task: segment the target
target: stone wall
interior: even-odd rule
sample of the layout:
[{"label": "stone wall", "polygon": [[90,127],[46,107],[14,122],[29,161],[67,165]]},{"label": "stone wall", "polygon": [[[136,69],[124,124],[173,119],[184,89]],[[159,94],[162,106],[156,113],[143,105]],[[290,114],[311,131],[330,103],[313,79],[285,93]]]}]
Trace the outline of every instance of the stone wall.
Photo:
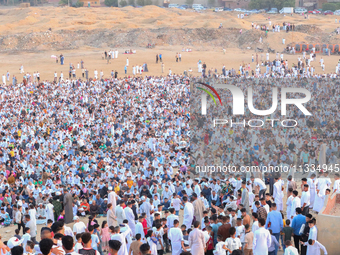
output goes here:
[{"label": "stone wall", "polygon": [[316,217],[317,221],[318,235],[318,241],[325,246],[329,255],[339,255],[339,251],[340,221],[340,217],[336,216],[328,215],[336,203],[340,203],[340,194],[333,194],[332,196],[328,195],[325,200],[324,207]]}]

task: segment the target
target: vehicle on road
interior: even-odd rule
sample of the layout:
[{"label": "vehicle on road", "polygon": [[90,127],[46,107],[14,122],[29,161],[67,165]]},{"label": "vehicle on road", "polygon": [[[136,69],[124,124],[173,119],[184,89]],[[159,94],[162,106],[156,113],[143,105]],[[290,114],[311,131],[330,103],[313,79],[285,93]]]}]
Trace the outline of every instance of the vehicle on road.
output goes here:
[{"label": "vehicle on road", "polygon": [[322,14],[327,15],[333,15],[334,14],[331,10],[327,10]]}]

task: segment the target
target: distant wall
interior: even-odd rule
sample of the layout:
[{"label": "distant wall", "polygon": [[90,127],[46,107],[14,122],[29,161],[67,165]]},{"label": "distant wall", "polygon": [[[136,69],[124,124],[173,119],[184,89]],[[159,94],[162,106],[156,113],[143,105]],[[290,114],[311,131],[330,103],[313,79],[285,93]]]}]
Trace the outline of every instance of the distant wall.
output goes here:
[{"label": "distant wall", "polygon": [[329,255],[339,255],[339,245],[340,227],[339,229],[340,223],[340,216],[336,216],[328,215],[335,203],[340,203],[340,194],[333,194],[332,196],[328,195],[325,200],[324,207],[316,217],[317,221],[318,235],[318,241],[325,246]]}]

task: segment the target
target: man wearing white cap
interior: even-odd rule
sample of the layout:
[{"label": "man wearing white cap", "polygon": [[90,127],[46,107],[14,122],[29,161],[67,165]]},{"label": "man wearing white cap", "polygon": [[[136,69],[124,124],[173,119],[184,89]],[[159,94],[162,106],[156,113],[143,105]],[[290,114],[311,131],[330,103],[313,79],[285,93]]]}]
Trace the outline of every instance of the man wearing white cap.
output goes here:
[{"label": "man wearing white cap", "polygon": [[81,221],[80,221],[78,216],[74,216],[73,219],[75,223],[73,226],[73,232],[75,236],[80,233],[82,233],[86,232],[86,226],[83,221],[82,223]]},{"label": "man wearing white cap", "polygon": [[24,241],[23,239],[19,240],[18,238],[14,237],[13,237],[9,239],[7,243],[8,248],[12,249],[13,248],[16,246],[21,246],[22,242]]}]

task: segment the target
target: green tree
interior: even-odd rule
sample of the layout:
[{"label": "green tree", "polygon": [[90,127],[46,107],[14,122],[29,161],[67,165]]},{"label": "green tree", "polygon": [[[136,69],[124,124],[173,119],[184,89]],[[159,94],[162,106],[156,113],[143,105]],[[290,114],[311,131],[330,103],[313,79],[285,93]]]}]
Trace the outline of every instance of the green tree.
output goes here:
[{"label": "green tree", "polygon": [[60,0],[59,3],[59,5],[68,5],[68,0]]},{"label": "green tree", "polygon": [[192,5],[194,2],[194,0],[186,0],[186,4],[190,6],[192,6]]},{"label": "green tree", "polygon": [[338,9],[340,9],[340,3],[324,3],[322,6],[322,10],[324,11],[329,10],[334,11]]},{"label": "green tree", "polygon": [[144,6],[144,0],[137,0],[136,2],[138,6]]},{"label": "green tree", "polygon": [[128,0],[128,4],[134,6],[135,6],[135,0]]},{"label": "green tree", "polygon": [[105,0],[104,3],[105,5],[111,7],[109,6],[118,7],[118,0]]},{"label": "green tree", "polygon": [[152,5],[152,3],[153,5],[152,0],[144,0],[144,5]]},{"label": "green tree", "polygon": [[81,2],[78,0],[75,5],[75,7],[83,7],[84,6],[84,2]]},{"label": "green tree", "polygon": [[249,4],[249,8],[252,9],[267,9],[276,8],[280,10],[281,9],[284,7],[295,7],[295,0],[251,0],[251,1]]},{"label": "green tree", "polygon": [[126,0],[121,0],[119,3],[121,7],[124,7],[128,5]]}]

